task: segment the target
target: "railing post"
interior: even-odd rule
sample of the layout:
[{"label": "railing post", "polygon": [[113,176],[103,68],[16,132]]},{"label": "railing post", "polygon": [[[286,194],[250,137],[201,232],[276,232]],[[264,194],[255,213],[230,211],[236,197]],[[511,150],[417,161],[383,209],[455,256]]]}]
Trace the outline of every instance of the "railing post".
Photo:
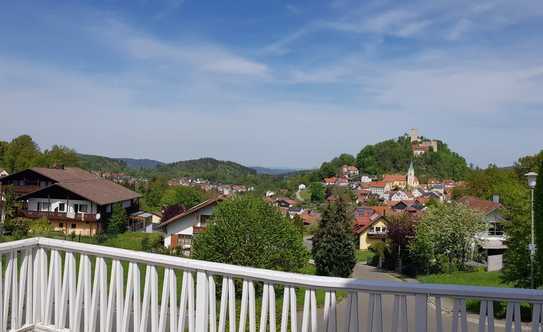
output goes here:
[{"label": "railing post", "polygon": [[197,274],[196,304],[196,311],[195,328],[196,332],[207,332],[209,316],[208,313],[208,302],[209,298],[208,293],[208,279],[205,271],[198,271]]},{"label": "railing post", "polygon": [[415,296],[415,310],[416,314],[415,329],[418,332],[427,332],[427,315],[428,309],[427,305],[428,297],[426,294],[419,294]]}]

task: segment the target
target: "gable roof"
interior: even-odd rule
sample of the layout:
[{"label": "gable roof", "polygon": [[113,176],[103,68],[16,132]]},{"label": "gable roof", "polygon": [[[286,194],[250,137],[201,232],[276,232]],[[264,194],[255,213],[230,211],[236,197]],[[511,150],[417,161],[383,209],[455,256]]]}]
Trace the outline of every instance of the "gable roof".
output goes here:
[{"label": "gable roof", "polygon": [[180,219],[190,215],[202,209],[212,205],[215,205],[224,200],[223,196],[218,196],[218,197],[211,199],[205,201],[179,214],[174,216],[158,225],[159,229],[167,225]]},{"label": "gable roof", "polygon": [[485,214],[488,214],[502,207],[502,205],[498,203],[492,201],[481,199],[477,197],[471,196],[464,196],[460,198],[457,201],[475,210],[477,210]]},{"label": "gable roof", "polygon": [[383,177],[383,181],[386,182],[405,182],[406,180],[406,176],[401,174],[385,174]]},{"label": "gable roof", "polygon": [[115,183],[88,172],[79,168],[72,167],[60,169],[45,168],[39,167],[35,167],[28,170],[58,182],[49,186],[19,197],[20,200],[29,197],[35,197],[41,193],[55,187],[63,189],[76,194],[99,205],[105,205],[133,199],[141,197],[139,193],[135,192]]}]

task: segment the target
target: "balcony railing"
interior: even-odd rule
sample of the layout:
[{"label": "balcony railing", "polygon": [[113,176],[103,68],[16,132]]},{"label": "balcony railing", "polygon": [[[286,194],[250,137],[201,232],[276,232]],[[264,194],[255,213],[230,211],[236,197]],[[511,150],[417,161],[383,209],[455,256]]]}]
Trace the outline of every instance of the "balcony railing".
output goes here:
[{"label": "balcony railing", "polygon": [[65,212],[44,211],[40,211],[18,210],[18,216],[31,219],[46,218],[50,220],[63,221],[74,221],[97,222],[97,215],[89,213],[79,213],[70,215]]},{"label": "balcony railing", "polygon": [[[43,238],[34,238],[0,244],[0,264],[7,264],[0,272],[0,331],[186,331],[210,332],[225,331],[227,326],[229,331],[314,331],[408,331],[463,331],[472,330],[485,331],[530,329],[534,332],[543,330],[543,291],[536,290],[419,284],[322,277],[243,267]],[[506,320],[498,322],[494,320],[493,305],[499,301],[507,302]],[[467,299],[481,300],[480,315],[471,315],[466,313]],[[521,323],[521,303],[530,303],[532,323]],[[453,303],[451,310],[445,310],[448,299]],[[324,292],[322,309],[318,300]],[[347,294],[343,300],[338,297]]]}]

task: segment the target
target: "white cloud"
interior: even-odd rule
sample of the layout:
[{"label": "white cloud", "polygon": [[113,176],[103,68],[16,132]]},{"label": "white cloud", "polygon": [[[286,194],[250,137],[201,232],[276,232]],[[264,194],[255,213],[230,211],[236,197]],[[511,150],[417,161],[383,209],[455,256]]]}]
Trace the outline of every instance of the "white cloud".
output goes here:
[{"label": "white cloud", "polygon": [[236,54],[218,45],[202,43],[193,43],[187,42],[181,43],[176,43],[160,40],[147,34],[139,32],[123,23],[115,20],[111,20],[103,27],[95,29],[94,32],[107,37],[111,46],[124,52],[135,59],[146,60],[155,60],[165,66],[185,65],[194,68],[214,73],[251,76],[263,78],[270,76],[270,71],[267,65],[262,63],[257,62]]}]

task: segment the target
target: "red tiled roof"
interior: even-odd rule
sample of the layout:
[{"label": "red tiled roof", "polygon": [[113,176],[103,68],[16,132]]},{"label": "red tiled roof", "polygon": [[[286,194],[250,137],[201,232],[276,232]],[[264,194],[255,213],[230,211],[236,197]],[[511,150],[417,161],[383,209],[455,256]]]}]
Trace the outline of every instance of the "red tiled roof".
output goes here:
[{"label": "red tiled roof", "polygon": [[385,185],[386,185],[384,181],[373,181],[368,184],[369,187],[385,187]]},{"label": "red tiled roof", "polygon": [[401,174],[385,174],[383,177],[383,181],[386,182],[405,182],[406,180],[406,176]]},{"label": "red tiled roof", "polygon": [[493,211],[502,207],[502,205],[498,203],[492,201],[481,199],[477,197],[471,196],[465,196],[458,199],[458,202],[463,204],[475,210],[477,210],[485,214],[487,214]]}]

